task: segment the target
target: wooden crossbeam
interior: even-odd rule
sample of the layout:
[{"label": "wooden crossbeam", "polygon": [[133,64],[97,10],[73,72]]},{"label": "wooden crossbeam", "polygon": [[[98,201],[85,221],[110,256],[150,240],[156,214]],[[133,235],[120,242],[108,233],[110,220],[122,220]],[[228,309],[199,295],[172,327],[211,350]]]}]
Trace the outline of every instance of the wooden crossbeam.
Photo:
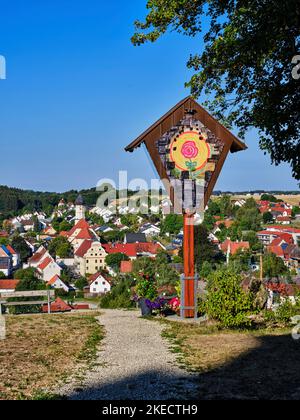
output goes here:
[{"label": "wooden crossbeam", "polygon": [[[51,314],[51,298],[55,297],[55,290],[47,290],[45,291],[28,291],[18,292],[0,293],[0,315],[2,312],[2,305],[7,306],[22,306],[41,305],[48,304],[48,313]],[[4,300],[2,299],[25,298],[27,297],[47,297],[47,301],[43,300],[35,301],[13,302],[2,301]]]},{"label": "wooden crossbeam", "polygon": [[14,298],[33,297],[46,297],[49,295],[50,297],[54,297],[55,295],[55,291],[53,290],[49,290],[45,291],[30,291],[16,292],[0,293],[0,298],[5,299],[10,298]]},{"label": "wooden crossbeam", "polygon": [[21,306],[38,305],[42,305],[47,304],[47,301],[43,300],[44,301],[33,301],[15,302],[0,302],[4,305],[7,306]]}]

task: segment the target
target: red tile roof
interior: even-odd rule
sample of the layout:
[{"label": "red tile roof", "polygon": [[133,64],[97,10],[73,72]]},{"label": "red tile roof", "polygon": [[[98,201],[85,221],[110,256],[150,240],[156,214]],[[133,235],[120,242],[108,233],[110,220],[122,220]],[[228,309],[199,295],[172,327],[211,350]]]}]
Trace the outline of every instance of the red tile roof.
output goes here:
[{"label": "red tile roof", "polygon": [[79,233],[76,237],[76,239],[93,239],[93,236],[89,229],[85,228],[83,229],[81,229]]},{"label": "red tile roof", "polygon": [[47,284],[47,286],[52,286],[57,280],[61,280],[60,279],[58,275],[56,275],[51,279],[50,280]]},{"label": "red tile roof", "polygon": [[81,229],[89,229],[90,227],[88,223],[85,219],[81,219],[81,220],[77,222],[74,226],[68,233],[69,236],[73,236],[76,231],[76,230]]},{"label": "red tile roof", "polygon": [[250,245],[249,242],[234,242],[227,240],[221,244],[221,248],[224,253],[227,253],[229,245],[230,247],[230,252],[232,255],[236,254],[239,250],[243,250],[250,249]]},{"label": "red tile roof", "polygon": [[110,278],[107,274],[98,272],[94,274],[89,277],[89,282],[90,284],[97,280],[101,277],[107,281],[109,283],[111,283],[111,279]]},{"label": "red tile roof", "polygon": [[111,245],[107,244],[103,244],[103,247],[108,254],[122,253],[128,256],[129,257],[136,257],[137,255],[136,243],[132,244],[117,244]]},{"label": "red tile roof", "polygon": [[3,290],[15,290],[19,282],[19,280],[0,280],[0,291]]},{"label": "red tile roof", "polygon": [[[51,312],[70,312],[72,309],[72,307],[66,303],[60,298],[58,298],[53,302],[51,304]],[[42,310],[44,313],[48,311],[48,306],[46,303],[44,306],[43,304]]]},{"label": "red tile roof", "polygon": [[269,206],[263,206],[259,208],[260,213],[267,213],[269,210]]},{"label": "red tile roof", "polygon": [[162,248],[160,244],[156,243],[136,243],[136,250],[137,254],[142,253],[148,253],[154,255],[156,255],[160,250],[161,252]]},{"label": "red tile roof", "polygon": [[278,292],[281,294],[279,295],[288,296],[295,296],[299,293],[300,289],[300,286],[298,285],[289,284],[281,283],[275,283],[269,282],[266,286],[266,288],[274,292]]},{"label": "red tile roof", "polygon": [[276,236],[277,236],[287,243],[289,244],[293,244],[294,242],[293,237],[292,235],[288,233],[284,233],[278,232]]},{"label": "red tile roof", "polygon": [[60,236],[65,237],[69,237],[69,232],[65,231],[61,231],[60,234]]},{"label": "red tile roof", "polygon": [[53,262],[53,259],[51,257],[47,257],[47,259],[46,257],[38,267],[38,269],[43,270],[52,262]]},{"label": "red tile roof", "polygon": [[271,243],[271,246],[280,246],[284,241],[283,239],[278,237],[279,238],[275,238]]},{"label": "red tile roof", "polygon": [[265,207],[270,205],[270,202],[265,200],[261,201],[263,200],[259,201],[258,203],[260,206],[264,206]]},{"label": "red tile roof", "polygon": [[283,249],[279,246],[268,246],[267,248],[268,252],[272,253],[279,257],[284,257],[284,253]]},{"label": "red tile roof", "polygon": [[76,249],[75,256],[83,258],[88,251],[91,247],[93,242],[90,240],[85,240],[77,250]]},{"label": "red tile roof", "polygon": [[133,270],[133,265],[132,261],[122,261],[121,264],[120,268],[120,272],[124,274],[129,273],[131,273]]},{"label": "red tile roof", "polygon": [[258,232],[257,231],[257,235],[265,235],[274,236],[278,236],[278,232],[277,231],[263,230]]},{"label": "red tile roof", "polygon": [[47,250],[44,248],[42,251],[38,252],[37,252],[29,259],[29,263],[34,263],[40,261],[41,258],[46,254]]},{"label": "red tile roof", "polygon": [[221,220],[216,222],[215,225],[218,226],[223,225],[227,228],[229,228],[233,225],[234,221],[232,220],[227,219],[225,220]]}]

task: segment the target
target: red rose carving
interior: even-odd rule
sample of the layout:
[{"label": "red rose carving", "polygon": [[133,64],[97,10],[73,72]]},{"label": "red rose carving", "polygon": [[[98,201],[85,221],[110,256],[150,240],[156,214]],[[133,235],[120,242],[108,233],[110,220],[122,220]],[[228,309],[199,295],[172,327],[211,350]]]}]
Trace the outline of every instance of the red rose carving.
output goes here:
[{"label": "red rose carving", "polygon": [[191,159],[196,158],[199,152],[199,150],[197,147],[195,142],[193,141],[189,141],[185,143],[184,144],[182,147],[181,152],[184,157],[188,159]]}]

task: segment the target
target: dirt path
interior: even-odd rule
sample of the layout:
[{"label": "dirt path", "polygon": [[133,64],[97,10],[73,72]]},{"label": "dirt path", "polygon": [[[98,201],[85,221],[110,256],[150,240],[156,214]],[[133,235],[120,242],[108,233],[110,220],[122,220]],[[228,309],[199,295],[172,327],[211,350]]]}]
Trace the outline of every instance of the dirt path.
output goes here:
[{"label": "dirt path", "polygon": [[141,319],[138,311],[105,310],[98,320],[107,332],[93,370],[88,373],[80,386],[75,384],[64,386],[59,393],[75,400],[141,400],[145,399],[156,400],[165,400],[175,398],[187,399],[192,398],[197,392],[196,377],[179,368],[176,362],[176,355],[171,353],[168,348],[168,344],[161,336],[162,326],[157,322]]}]

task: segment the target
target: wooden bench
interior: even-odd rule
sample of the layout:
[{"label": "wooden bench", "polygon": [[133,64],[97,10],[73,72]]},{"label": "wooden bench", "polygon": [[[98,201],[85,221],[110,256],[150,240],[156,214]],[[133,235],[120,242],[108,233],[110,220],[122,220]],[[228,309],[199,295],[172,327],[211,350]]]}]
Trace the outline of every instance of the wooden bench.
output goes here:
[{"label": "wooden bench", "polygon": [[[6,293],[4,292],[0,293],[0,314],[2,314],[2,305],[7,307],[12,306],[42,305],[47,304],[48,306],[48,313],[51,314],[51,298],[55,297],[55,290],[47,290],[45,291],[34,291],[12,292]],[[30,298],[30,297],[34,298],[35,297],[47,297],[47,301],[43,300],[24,301],[24,302],[19,301],[13,302],[7,301],[7,299],[16,298]]]}]

